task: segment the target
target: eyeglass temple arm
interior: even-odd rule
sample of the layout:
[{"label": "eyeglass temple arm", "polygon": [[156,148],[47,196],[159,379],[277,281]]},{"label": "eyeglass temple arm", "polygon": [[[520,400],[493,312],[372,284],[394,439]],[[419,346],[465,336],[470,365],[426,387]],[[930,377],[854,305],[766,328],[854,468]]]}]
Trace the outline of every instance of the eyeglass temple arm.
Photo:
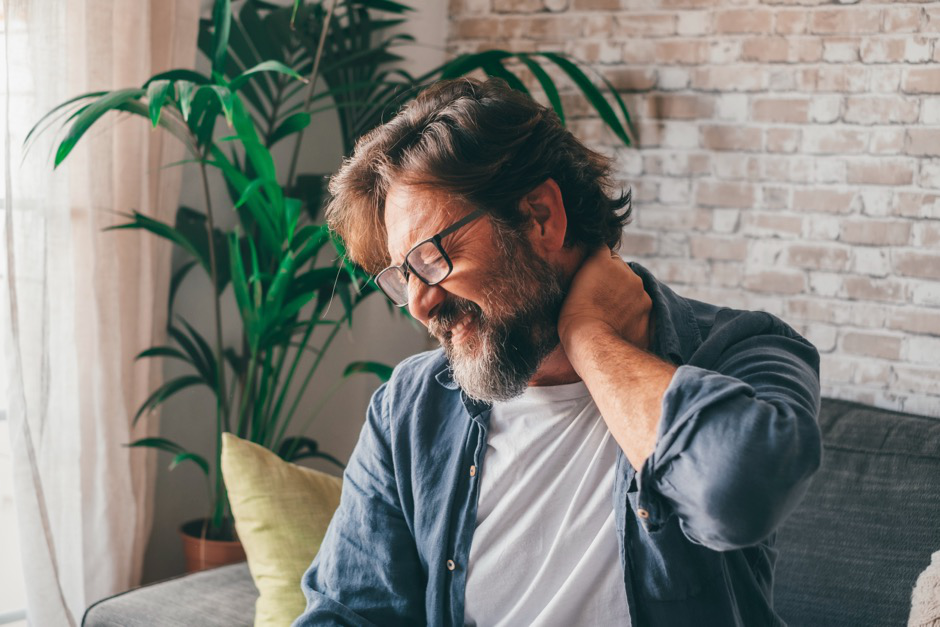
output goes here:
[{"label": "eyeglass temple arm", "polygon": [[454,232],[485,214],[485,210],[481,208],[472,212],[457,222],[453,224],[436,235],[435,238],[438,242],[444,237]]}]

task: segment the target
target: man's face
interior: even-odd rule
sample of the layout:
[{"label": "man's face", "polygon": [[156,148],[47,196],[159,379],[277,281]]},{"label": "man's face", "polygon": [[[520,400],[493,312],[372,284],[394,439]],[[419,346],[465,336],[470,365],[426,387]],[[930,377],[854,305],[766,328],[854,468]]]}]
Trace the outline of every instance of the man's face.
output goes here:
[{"label": "man's face", "polygon": [[[409,310],[443,346],[458,384],[470,398],[491,402],[510,399],[522,393],[544,359],[558,344],[557,321],[564,295],[558,272],[535,252],[524,234],[499,228],[486,216],[443,238],[441,244],[453,264],[453,272],[436,286],[428,286],[412,275],[409,282]],[[472,210],[442,192],[395,184],[388,194],[385,207],[385,219],[391,263],[400,264],[411,247],[445,229]]]}]

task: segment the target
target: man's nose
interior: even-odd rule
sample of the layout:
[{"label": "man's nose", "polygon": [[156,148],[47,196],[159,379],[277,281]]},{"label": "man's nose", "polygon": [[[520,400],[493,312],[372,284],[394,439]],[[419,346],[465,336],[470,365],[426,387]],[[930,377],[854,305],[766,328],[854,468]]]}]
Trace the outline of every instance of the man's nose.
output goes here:
[{"label": "man's nose", "polygon": [[426,326],[446,297],[445,290],[439,285],[429,286],[416,277],[412,275],[409,281],[409,297],[408,308],[412,316]]}]

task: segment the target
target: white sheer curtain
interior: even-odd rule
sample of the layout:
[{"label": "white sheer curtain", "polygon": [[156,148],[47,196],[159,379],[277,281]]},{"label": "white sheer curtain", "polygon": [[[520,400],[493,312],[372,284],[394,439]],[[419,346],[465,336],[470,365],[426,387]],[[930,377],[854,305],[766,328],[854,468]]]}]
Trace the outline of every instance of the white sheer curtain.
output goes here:
[{"label": "white sheer curtain", "polygon": [[139,86],[150,74],[175,67],[193,67],[200,2],[188,0],[3,0],[3,77],[0,81],[0,130],[3,136],[3,214],[0,244],[0,330],[5,377],[0,388],[9,414],[22,560],[26,582],[28,623],[39,626],[77,625],[87,604],[138,583],[152,518],[154,454],[121,446],[131,440],[157,433],[156,415],[130,426],[135,410],[163,379],[159,361],[132,359],[142,349],[164,342],[171,248],[147,233],[126,230],[102,232],[102,228],[126,221],[116,214],[134,209],[172,223],[180,190],[180,169],[160,167],[183,158],[182,148],[162,131],[151,131],[145,120],[112,118],[96,125],[58,172],[52,173],[52,132],[23,159],[23,136],[42,114],[69,97],[89,91]]}]

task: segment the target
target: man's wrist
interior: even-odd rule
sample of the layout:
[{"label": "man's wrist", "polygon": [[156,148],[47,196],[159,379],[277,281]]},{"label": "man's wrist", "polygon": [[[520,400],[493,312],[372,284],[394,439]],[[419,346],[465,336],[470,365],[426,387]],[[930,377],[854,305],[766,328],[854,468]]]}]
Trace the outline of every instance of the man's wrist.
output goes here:
[{"label": "man's wrist", "polygon": [[596,358],[603,352],[603,347],[608,347],[613,343],[624,342],[623,338],[608,323],[598,320],[573,325],[560,335],[562,346],[573,368],[583,376],[582,368]]}]

